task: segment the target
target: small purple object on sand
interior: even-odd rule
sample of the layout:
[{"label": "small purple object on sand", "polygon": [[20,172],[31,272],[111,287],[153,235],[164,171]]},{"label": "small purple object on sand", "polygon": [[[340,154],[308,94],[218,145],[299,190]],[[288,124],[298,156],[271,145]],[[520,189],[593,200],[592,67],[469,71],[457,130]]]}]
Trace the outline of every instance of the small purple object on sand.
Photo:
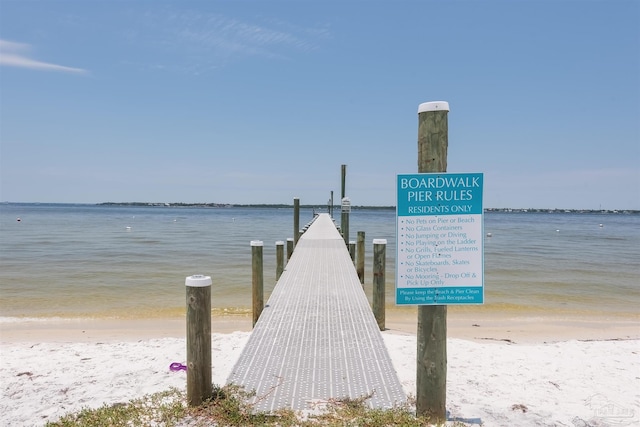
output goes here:
[{"label": "small purple object on sand", "polygon": [[187,366],[182,364],[178,362],[173,362],[175,363],[171,363],[169,368],[171,371],[176,372],[182,370],[186,371],[187,370]]}]

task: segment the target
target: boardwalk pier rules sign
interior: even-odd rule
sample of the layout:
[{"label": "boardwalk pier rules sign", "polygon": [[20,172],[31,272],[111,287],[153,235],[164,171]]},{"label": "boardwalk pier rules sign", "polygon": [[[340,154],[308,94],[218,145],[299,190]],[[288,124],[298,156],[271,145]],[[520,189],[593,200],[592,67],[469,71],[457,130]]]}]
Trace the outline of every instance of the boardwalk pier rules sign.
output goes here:
[{"label": "boardwalk pier rules sign", "polygon": [[396,305],[427,305],[482,304],[484,300],[483,202],[483,173],[462,174],[432,173],[397,175]]}]

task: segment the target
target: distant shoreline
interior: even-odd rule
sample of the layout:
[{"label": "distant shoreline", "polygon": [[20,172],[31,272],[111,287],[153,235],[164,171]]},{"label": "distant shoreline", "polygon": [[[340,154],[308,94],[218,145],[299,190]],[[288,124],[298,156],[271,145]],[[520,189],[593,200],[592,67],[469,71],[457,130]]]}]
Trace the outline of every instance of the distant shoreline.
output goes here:
[{"label": "distant shoreline", "polygon": [[[97,203],[98,206],[129,206],[152,207],[195,207],[218,208],[293,208],[293,204],[235,204],[213,203],[184,203],[180,202],[172,203],[131,202],[103,202],[101,203]],[[395,210],[396,206],[352,206],[352,208],[359,209]],[[326,209],[329,205],[308,204],[304,205],[302,203],[299,208],[312,209]],[[334,209],[340,209],[340,205],[334,205]]]},{"label": "distant shoreline", "polygon": [[[180,202],[170,203],[136,202],[104,202],[95,204],[99,206],[114,206],[169,207],[196,207],[219,208],[293,208],[292,204],[235,204],[213,203],[184,203]],[[485,212],[529,213],[579,213],[640,214],[640,210],[592,209],[528,208],[485,208]],[[395,210],[397,206],[382,206],[352,205],[351,209],[384,210]],[[309,204],[307,205],[300,205],[301,208],[311,209],[322,208],[327,208],[327,206],[320,206],[316,204]],[[340,205],[333,205],[334,209],[340,209]]]},{"label": "distant shoreline", "polygon": [[[89,203],[65,203],[43,202],[18,202],[2,201],[0,205],[45,205],[54,206],[58,205],[63,206],[102,206],[125,207],[163,207],[186,208],[214,208],[218,209],[233,208],[258,208],[291,209],[295,206],[291,204],[234,204],[209,202],[203,203],[167,202],[111,202]],[[623,214],[640,215],[640,210],[634,209],[574,209],[552,208],[528,208],[486,207],[483,212],[517,213],[540,213],[561,214],[565,213],[574,214]],[[395,211],[397,206],[351,205],[352,210],[370,210]],[[299,208],[323,210],[327,208],[327,205],[315,204],[303,204]],[[334,204],[333,209],[338,212],[341,206]]]}]

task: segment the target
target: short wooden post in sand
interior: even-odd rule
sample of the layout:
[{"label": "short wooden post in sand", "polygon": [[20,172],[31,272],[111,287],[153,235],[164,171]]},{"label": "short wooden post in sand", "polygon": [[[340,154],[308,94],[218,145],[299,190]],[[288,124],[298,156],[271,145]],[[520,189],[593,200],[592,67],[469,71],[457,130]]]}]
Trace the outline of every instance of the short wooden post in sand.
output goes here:
[{"label": "short wooden post in sand", "polygon": [[186,334],[187,354],[187,401],[189,406],[198,406],[212,397],[211,327],[211,276],[193,275],[185,279],[187,312],[186,316],[187,326]]},{"label": "short wooden post in sand", "polygon": [[387,239],[373,239],[373,310],[378,326],[381,331],[385,331],[385,293],[386,271],[386,249]]},{"label": "short wooden post in sand", "polygon": [[[425,416],[438,423],[446,422],[447,334],[447,305],[419,305],[418,310],[417,342],[416,403],[416,412],[418,416]],[[418,111],[419,118],[418,131],[418,173],[446,172],[447,168],[448,134],[448,119],[449,103],[439,101],[420,104]]]},{"label": "short wooden post in sand", "polygon": [[278,281],[283,272],[284,268],[284,241],[277,241],[275,242],[276,246],[276,282]]},{"label": "short wooden post in sand", "polygon": [[251,241],[252,255],[252,302],[253,320],[252,324],[254,327],[259,318],[264,306],[264,295],[263,264],[263,242],[258,240],[254,241]]},{"label": "short wooden post in sand", "polygon": [[356,268],[357,274],[364,289],[364,276],[365,254],[365,231],[357,231],[356,254]]}]

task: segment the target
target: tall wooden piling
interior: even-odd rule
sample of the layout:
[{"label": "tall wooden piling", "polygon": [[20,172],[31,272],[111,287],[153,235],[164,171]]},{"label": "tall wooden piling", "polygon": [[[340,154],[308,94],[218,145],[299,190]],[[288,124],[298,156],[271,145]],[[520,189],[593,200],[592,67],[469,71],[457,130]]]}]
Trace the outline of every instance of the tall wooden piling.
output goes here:
[{"label": "tall wooden piling", "polygon": [[[428,417],[438,423],[446,421],[446,389],[447,367],[447,305],[420,305],[418,309],[417,344],[416,409],[417,415]],[[449,107],[448,102],[425,102],[418,107],[418,173],[446,172],[447,168],[448,133],[448,115]]]},{"label": "tall wooden piling", "polygon": [[264,291],[263,268],[263,241],[251,241],[252,255],[252,297],[253,327],[257,323],[264,306]]},{"label": "tall wooden piling", "polygon": [[276,282],[278,281],[284,270],[284,241],[276,241]]},{"label": "tall wooden piling", "polygon": [[329,212],[330,216],[333,218],[334,199],[333,195],[333,191],[330,192],[330,196],[329,207],[330,205]]},{"label": "tall wooden piling", "polygon": [[356,252],[356,268],[357,274],[364,289],[364,276],[365,254],[365,231],[357,231]]},{"label": "tall wooden piling", "polygon": [[341,201],[346,195],[346,170],[347,166],[348,165],[345,164],[341,165]]},{"label": "tall wooden piling", "polygon": [[187,311],[186,317],[187,373],[187,401],[189,406],[198,406],[212,397],[211,325],[211,276],[194,275],[185,278]]},{"label": "tall wooden piling", "polygon": [[349,238],[349,225],[348,223],[349,219],[350,205],[350,201],[349,203],[348,210],[345,209],[345,200],[349,200],[346,196],[346,173],[347,165],[343,164],[341,167],[341,217],[340,230],[343,236],[346,245],[348,246]]},{"label": "tall wooden piling", "polygon": [[386,261],[386,239],[373,239],[373,310],[378,326],[382,332],[386,328],[385,321],[386,317],[385,310]]},{"label": "tall wooden piling", "polygon": [[294,248],[296,244],[297,245],[300,235],[300,202],[299,198],[294,198],[294,216],[293,220],[294,236]]}]

